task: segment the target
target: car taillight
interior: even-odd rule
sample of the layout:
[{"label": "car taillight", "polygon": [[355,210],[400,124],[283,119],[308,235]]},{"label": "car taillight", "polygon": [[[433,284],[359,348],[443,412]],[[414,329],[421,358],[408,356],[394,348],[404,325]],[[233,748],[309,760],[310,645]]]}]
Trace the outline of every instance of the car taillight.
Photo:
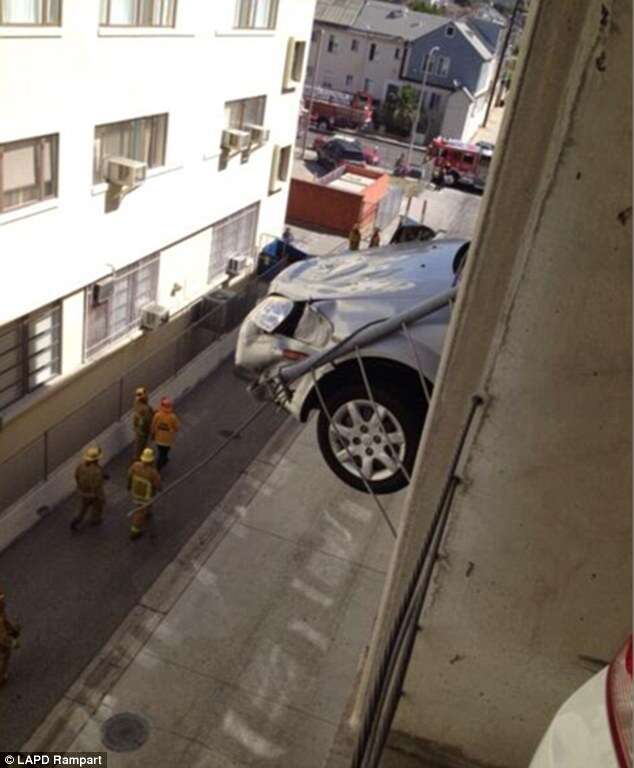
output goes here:
[{"label": "car taillight", "polygon": [[606,691],[608,715],[612,737],[621,768],[632,768],[632,635],[629,640],[610,665],[608,671]]}]

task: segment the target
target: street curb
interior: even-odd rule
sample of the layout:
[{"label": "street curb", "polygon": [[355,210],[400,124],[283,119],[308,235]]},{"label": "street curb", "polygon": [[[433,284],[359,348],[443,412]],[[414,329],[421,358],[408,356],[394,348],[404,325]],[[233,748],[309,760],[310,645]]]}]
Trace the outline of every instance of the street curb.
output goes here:
[{"label": "street curb", "polygon": [[118,681],[209,558],[241,516],[240,512],[248,506],[306,426],[288,417],[222,499],[210,512],[207,518],[181,549],[176,557],[163,571],[115,631],[101,650],[82,672],[22,747],[21,751],[67,751],[88,721],[96,712],[109,692]]}]

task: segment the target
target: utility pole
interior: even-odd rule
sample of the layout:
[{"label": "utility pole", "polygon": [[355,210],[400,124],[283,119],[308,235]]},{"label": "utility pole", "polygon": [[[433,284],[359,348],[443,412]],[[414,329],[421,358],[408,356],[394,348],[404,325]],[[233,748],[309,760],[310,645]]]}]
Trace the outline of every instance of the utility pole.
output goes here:
[{"label": "utility pole", "polygon": [[307,146],[308,136],[310,125],[310,121],[315,93],[315,84],[320,62],[323,33],[323,28],[318,30],[317,50],[311,83],[311,89],[308,107],[308,113],[306,119],[306,125],[304,133],[302,152],[302,159],[305,159]]},{"label": "utility pole", "polygon": [[491,91],[482,125],[482,128],[486,126],[498,82],[503,64],[506,52],[517,14],[519,11],[522,4],[522,0],[516,0],[515,4],[504,41],[495,74],[494,80],[491,87]]},{"label": "utility pole", "polygon": [[406,164],[407,168],[411,166],[411,161],[415,140],[417,130],[420,119],[428,73],[432,69],[434,55],[440,50],[439,46],[433,46],[425,58],[423,58],[424,65],[424,69],[419,100],[415,118],[412,128],[411,137],[408,149]]}]

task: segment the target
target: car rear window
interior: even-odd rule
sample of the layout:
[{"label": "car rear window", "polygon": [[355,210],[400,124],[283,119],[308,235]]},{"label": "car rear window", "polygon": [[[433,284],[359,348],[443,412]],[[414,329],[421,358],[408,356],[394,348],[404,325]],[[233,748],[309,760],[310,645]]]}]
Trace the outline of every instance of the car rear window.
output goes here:
[{"label": "car rear window", "polygon": [[363,161],[364,157],[362,151],[353,147],[343,147],[343,157],[350,160],[356,160]]}]

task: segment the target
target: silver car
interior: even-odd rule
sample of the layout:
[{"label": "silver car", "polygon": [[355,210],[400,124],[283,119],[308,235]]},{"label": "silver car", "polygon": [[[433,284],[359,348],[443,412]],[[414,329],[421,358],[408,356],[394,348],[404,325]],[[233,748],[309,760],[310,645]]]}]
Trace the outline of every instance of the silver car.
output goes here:
[{"label": "silver car", "polygon": [[[446,238],[420,242],[408,242],[370,250],[307,260],[289,266],[272,282],[267,297],[246,317],[240,330],[236,354],[237,373],[252,380],[251,390],[258,399],[272,399],[284,406],[297,420],[306,421],[313,410],[318,411],[317,430],[320,449],[329,467],[347,484],[360,490],[386,494],[404,487],[413,466],[448,323],[450,309],[446,305],[408,327],[407,333],[400,329],[312,369],[287,385],[283,380],[288,367],[338,346],[363,331],[454,287],[469,244],[467,240]],[[421,372],[428,392],[424,392]]]}]

